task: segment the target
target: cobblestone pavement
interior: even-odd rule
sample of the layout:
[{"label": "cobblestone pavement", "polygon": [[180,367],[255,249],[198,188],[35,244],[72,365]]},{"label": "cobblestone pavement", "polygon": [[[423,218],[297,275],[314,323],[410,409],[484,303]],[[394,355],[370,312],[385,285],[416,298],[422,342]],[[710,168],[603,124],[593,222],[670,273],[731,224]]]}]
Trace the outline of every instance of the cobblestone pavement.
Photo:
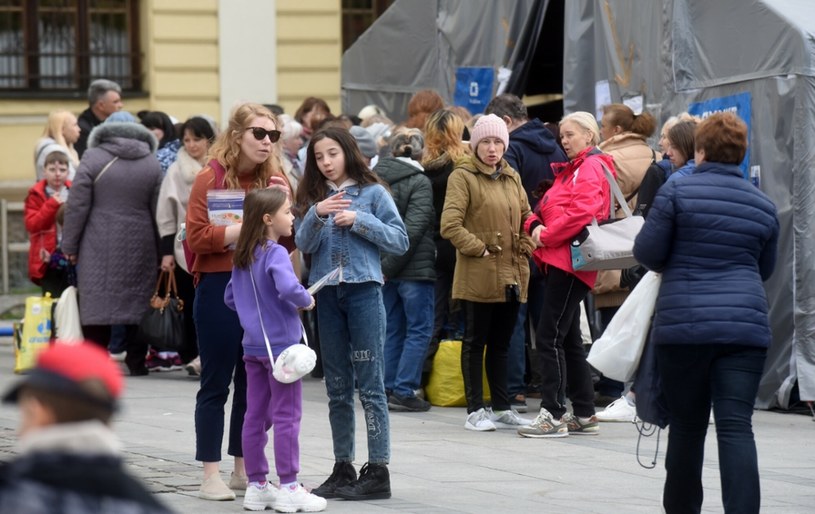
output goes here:
[{"label": "cobblestone pavement", "polygon": [[[376,512],[425,513],[484,512],[659,513],[667,434],[661,436],[656,469],[644,469],[636,463],[637,433],[632,424],[604,424],[598,437],[570,437],[559,440],[536,440],[520,438],[511,429],[479,434],[464,430],[465,409],[433,407],[428,413],[391,413],[392,457],[390,465],[393,499],[367,502],[329,501],[327,512],[371,513]],[[180,371],[127,378],[123,407],[114,425],[127,465],[168,505],[180,513],[242,512],[241,501],[208,503],[195,497],[203,470],[194,457],[194,408],[197,380]],[[815,424],[809,416],[760,411],[753,416],[762,476],[762,513],[802,513],[815,511]],[[320,380],[304,380],[304,414],[301,433],[301,481],[307,486],[317,486],[330,472],[333,461],[324,385]],[[715,439],[712,426],[707,443],[704,473],[705,513],[722,513]],[[0,461],[13,457],[17,414],[13,407],[0,406]],[[0,338],[0,392],[18,378],[13,373],[13,350],[9,339]],[[357,403],[356,468],[367,459],[361,410]],[[651,462],[656,441],[652,438],[642,441],[642,462]],[[232,466],[231,459],[222,462],[222,474],[227,480]],[[273,457],[270,445],[266,456]]]}]

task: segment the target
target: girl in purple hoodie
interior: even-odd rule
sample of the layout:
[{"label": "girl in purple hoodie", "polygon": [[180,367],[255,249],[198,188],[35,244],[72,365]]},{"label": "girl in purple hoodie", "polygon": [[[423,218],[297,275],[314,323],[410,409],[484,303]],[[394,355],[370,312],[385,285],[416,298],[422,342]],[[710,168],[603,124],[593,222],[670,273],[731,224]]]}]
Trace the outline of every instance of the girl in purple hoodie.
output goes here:
[{"label": "girl in purple hoodie", "polygon": [[[261,511],[268,507],[281,512],[320,511],[326,507],[326,500],[307,492],[296,480],[299,469],[299,435],[302,410],[302,385],[300,380],[290,383],[281,383],[273,377],[273,361],[268,354],[266,337],[275,360],[287,347],[299,343],[302,332],[298,309],[313,309],[315,300],[302,285],[294,272],[287,249],[277,242],[282,237],[291,236],[294,218],[287,193],[279,188],[255,189],[247,194],[244,203],[244,221],[235,249],[232,275],[224,294],[225,304],[237,312],[244,334],[242,340],[247,381],[247,408],[242,431],[242,444],[248,481],[243,507],[247,510]],[[264,452],[270,427],[274,429],[274,450],[276,471],[280,481],[279,489],[266,481],[269,466]]]}]

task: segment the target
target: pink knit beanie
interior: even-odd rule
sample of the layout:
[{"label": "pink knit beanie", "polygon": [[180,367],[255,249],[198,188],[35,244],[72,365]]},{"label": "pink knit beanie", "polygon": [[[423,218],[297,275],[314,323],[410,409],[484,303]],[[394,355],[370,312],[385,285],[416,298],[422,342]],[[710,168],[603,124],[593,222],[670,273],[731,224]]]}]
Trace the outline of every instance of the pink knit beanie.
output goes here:
[{"label": "pink knit beanie", "polygon": [[504,144],[505,151],[508,148],[509,136],[507,125],[503,120],[494,114],[489,114],[480,117],[476,122],[471,133],[470,142],[471,149],[475,150],[480,140],[489,137],[495,137],[501,140]]}]

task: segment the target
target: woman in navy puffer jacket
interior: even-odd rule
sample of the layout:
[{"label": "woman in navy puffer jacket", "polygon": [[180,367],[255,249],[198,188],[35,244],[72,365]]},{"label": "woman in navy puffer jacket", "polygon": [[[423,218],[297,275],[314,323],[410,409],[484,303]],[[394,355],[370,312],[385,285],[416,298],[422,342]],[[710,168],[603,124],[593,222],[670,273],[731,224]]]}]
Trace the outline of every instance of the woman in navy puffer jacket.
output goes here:
[{"label": "woman in navy puffer jacket", "polygon": [[681,180],[668,182],[660,189],[648,217],[635,243],[634,255],[645,267],[662,273],[662,283],[656,305],[652,336],[657,346],[658,369],[662,379],[662,390],[668,407],[670,427],[663,504],[667,512],[700,512],[703,498],[701,476],[710,406],[712,402],[716,425],[723,501],[726,512],[757,513],[761,503],[756,449],[751,424],[753,406],[771,337],[766,296],[762,283],[774,272],[779,227],[775,207],[771,200],[744,178],[739,167],[747,147],[747,127],[734,113],[716,113],[699,124],[695,137],[696,170]]}]

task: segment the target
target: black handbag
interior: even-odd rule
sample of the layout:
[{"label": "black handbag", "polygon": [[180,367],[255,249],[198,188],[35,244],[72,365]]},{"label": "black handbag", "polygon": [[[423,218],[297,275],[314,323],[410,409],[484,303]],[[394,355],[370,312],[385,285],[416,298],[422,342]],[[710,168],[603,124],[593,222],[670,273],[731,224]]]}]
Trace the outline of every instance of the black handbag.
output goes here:
[{"label": "black handbag", "polygon": [[[183,348],[186,338],[186,333],[183,309],[184,309],[184,301],[178,297],[174,273],[162,271],[158,278],[155,291],[150,300],[150,309],[143,317],[138,328],[138,336],[142,341],[158,350],[173,351],[178,351]],[[164,292],[161,296],[162,287]]]}]

